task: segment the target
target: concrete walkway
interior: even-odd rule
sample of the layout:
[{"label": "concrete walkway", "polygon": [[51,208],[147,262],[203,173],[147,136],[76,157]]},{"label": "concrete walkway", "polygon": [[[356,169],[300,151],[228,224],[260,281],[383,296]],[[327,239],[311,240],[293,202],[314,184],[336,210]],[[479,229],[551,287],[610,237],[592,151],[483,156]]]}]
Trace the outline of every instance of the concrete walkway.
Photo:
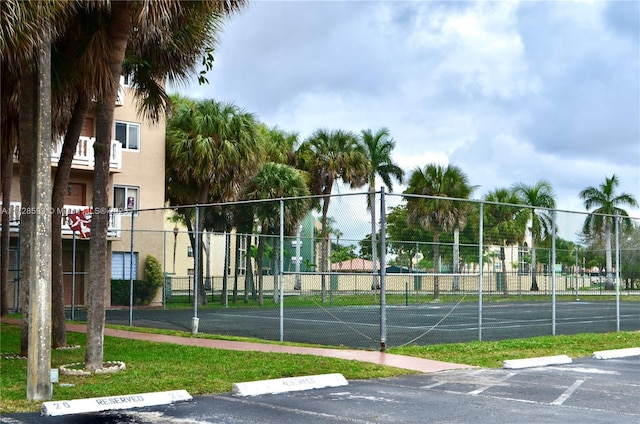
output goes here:
[{"label": "concrete walkway", "polygon": [[[235,341],[207,339],[154,334],[106,328],[103,335],[115,337],[155,342],[170,343],[181,345],[195,346],[231,350],[269,352],[312,355],[367,362],[425,373],[431,373],[455,369],[474,368],[467,365],[457,364],[373,351],[303,347]],[[67,323],[67,331],[73,332],[86,333],[86,325]],[[1,323],[21,325],[21,319],[2,318]]]}]

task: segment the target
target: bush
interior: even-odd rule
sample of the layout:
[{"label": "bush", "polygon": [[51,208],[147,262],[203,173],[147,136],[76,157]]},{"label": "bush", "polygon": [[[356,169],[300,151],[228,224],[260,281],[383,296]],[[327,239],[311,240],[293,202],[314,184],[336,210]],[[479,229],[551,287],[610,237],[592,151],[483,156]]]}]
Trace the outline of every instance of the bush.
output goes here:
[{"label": "bush", "polygon": [[[148,255],[145,261],[144,276],[144,280],[151,286],[155,287],[156,289],[162,287],[164,279],[164,276],[161,263],[154,257],[152,255]],[[155,297],[155,291],[154,294]]]},{"label": "bush", "polygon": [[[163,284],[164,278],[161,263],[154,257],[149,254],[145,260],[144,275],[144,280],[133,280],[133,287],[134,294],[133,305],[148,305],[154,298],[158,290]],[[130,305],[130,280],[123,280],[115,279],[111,281],[111,305]]]}]

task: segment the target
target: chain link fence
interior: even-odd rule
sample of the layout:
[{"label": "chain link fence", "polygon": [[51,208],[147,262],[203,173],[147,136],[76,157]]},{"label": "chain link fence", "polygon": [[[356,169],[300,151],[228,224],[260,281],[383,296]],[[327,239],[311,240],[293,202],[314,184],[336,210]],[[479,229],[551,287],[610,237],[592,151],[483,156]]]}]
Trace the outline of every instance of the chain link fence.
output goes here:
[{"label": "chain link fence", "polygon": [[[118,212],[117,227],[110,230],[111,304],[107,321],[276,340],[374,349],[411,344],[429,344],[592,332],[640,329],[640,222],[636,219],[625,220],[609,216],[610,231],[583,240],[577,236],[588,214],[479,201],[376,193],[373,212],[368,207],[367,192],[301,199],[318,207],[289,223],[298,198]],[[62,246],[77,262],[75,269],[65,268],[65,294],[73,289],[72,320],[77,308],[81,320],[90,262],[87,239],[66,237]],[[156,261],[160,269],[160,278],[149,276],[148,263]],[[157,289],[155,297],[142,295],[149,283]],[[328,203],[324,218],[321,212],[324,201]]]}]

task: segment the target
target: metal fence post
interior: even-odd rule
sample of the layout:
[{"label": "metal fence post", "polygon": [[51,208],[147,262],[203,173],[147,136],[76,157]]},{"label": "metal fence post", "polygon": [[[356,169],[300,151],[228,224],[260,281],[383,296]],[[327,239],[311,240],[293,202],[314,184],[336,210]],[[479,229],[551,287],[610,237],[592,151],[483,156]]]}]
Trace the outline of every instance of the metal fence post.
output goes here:
[{"label": "metal fence post", "polygon": [[[386,239],[386,225],[385,202],[385,191],[383,186],[380,193],[381,198],[380,209],[381,210],[380,241],[379,245],[380,247],[380,303],[380,349],[383,353],[386,349],[386,341],[387,337],[386,330]],[[375,263],[374,265],[374,275],[375,273]],[[375,204],[370,207],[374,208]]]},{"label": "metal fence post", "polygon": [[616,249],[616,276],[615,280],[616,294],[616,331],[620,331],[620,255],[619,232],[619,225],[620,217],[618,213],[616,213],[615,220],[615,227]]},{"label": "metal fence post", "polygon": [[555,270],[556,258],[556,211],[555,208],[552,212],[552,226],[551,230],[552,240],[551,264],[552,286],[552,335],[556,336],[556,274]]},{"label": "metal fence post", "polygon": [[479,273],[478,304],[478,337],[479,341],[482,341],[482,323],[483,301],[483,224],[483,202],[479,202],[479,207],[479,258]]},{"label": "metal fence post", "polygon": [[200,206],[196,205],[195,210],[195,218],[194,233],[195,241],[194,246],[195,250],[194,255],[194,315],[192,319],[192,334],[195,335],[198,333],[198,325],[199,321],[198,316],[198,301],[199,263],[200,258],[199,237],[199,207]]},{"label": "metal fence post", "polygon": [[284,283],[284,277],[283,273],[284,265],[284,201],[281,197],[280,202],[280,206],[279,210],[280,214],[280,243],[279,250],[280,248],[279,261],[279,281],[280,303],[279,307],[280,309],[280,342],[284,342],[284,295],[283,291]]},{"label": "metal fence post", "polygon": [[134,288],[133,269],[134,241],[134,212],[132,209],[131,213],[130,236],[130,265],[129,269],[130,273],[130,287],[129,310],[129,326],[132,326],[133,316],[133,302],[134,298],[133,294]]}]

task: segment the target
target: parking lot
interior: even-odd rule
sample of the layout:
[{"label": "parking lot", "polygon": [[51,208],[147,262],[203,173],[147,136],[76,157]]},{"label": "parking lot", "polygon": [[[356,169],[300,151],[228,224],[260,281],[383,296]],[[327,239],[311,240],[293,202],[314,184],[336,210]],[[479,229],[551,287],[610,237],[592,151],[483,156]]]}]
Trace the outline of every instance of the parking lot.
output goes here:
[{"label": "parking lot", "polygon": [[38,414],[25,414],[2,416],[2,424],[20,424],[48,422],[57,424],[78,423],[220,423],[230,424],[263,423],[355,423],[359,424],[416,423],[512,423],[516,422],[555,423],[578,422],[582,424],[598,423],[637,424],[640,420],[640,356],[603,360],[580,358],[566,365],[521,369],[466,369],[383,379],[352,381],[346,386],[250,397],[240,397],[229,394],[210,396],[196,396],[193,401],[158,407],[104,413],[53,417],[43,417]]}]

